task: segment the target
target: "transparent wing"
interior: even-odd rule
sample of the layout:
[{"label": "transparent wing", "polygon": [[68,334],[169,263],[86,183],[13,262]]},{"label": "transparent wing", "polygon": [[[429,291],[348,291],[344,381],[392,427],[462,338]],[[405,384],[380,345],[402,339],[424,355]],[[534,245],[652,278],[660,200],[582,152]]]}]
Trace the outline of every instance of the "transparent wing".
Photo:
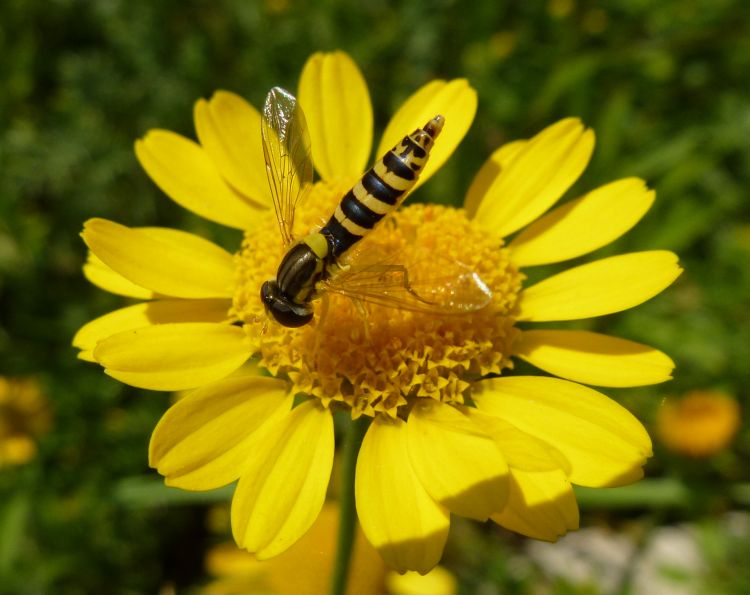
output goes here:
[{"label": "transparent wing", "polygon": [[431,255],[428,260],[413,262],[409,265],[384,263],[365,265],[352,265],[339,271],[322,285],[324,289],[355,299],[388,307],[434,314],[463,314],[480,310],[489,304],[492,298],[492,292],[477,274],[464,264],[445,256]]},{"label": "transparent wing", "polygon": [[295,209],[300,199],[308,190],[312,182],[313,170],[309,137],[304,115],[294,96],[280,87],[275,87],[268,93],[262,112],[261,127],[263,147],[267,175],[281,234],[286,247],[293,242],[293,228]]}]

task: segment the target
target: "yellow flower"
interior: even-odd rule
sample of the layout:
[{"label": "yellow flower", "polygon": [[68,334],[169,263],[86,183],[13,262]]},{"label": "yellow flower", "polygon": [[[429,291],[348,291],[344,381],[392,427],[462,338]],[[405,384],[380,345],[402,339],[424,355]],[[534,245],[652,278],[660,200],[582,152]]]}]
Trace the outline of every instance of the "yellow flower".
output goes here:
[{"label": "yellow flower", "polygon": [[26,463],[34,457],[37,451],[36,438],[48,432],[51,422],[51,416],[38,382],[33,378],[10,378],[0,377],[0,467]]},{"label": "yellow flower", "polygon": [[674,398],[666,399],[659,410],[657,418],[657,432],[662,442],[672,451],[694,457],[709,457],[726,448],[740,426],[740,407],[736,400],[721,392],[709,390],[694,390],[678,399]]},{"label": "yellow flower", "polygon": [[[439,561],[448,533],[450,512],[495,523],[534,538],[553,540],[579,524],[572,484],[615,487],[639,479],[652,445],[643,427],[628,411],[585,384],[620,387],[662,382],[670,378],[673,361],[651,347],[591,332],[531,327],[536,323],[582,319],[626,310],[660,293],[681,273],[674,253],[660,251],[630,253],[579,265],[525,288],[522,268],[574,259],[613,241],[634,226],[652,204],[654,195],[639,178],[620,179],[547,212],[582,174],[593,152],[594,136],[578,119],[563,119],[530,139],[501,146],[478,172],[460,209],[436,205],[413,205],[400,209],[359,243],[364,254],[398,250],[411,274],[423,274],[446,259],[470,266],[493,292],[489,306],[464,316],[438,316],[354,303],[339,295],[330,295],[328,312],[299,330],[268,323],[258,294],[262,282],[274,277],[283,252],[265,178],[258,112],[235,94],[221,91],[194,107],[199,144],[168,131],[153,130],[135,144],[138,158],[152,179],[175,201],[203,217],[243,230],[245,240],[234,255],[195,235],[164,228],[130,228],[97,218],[86,223],[83,236],[92,253],[83,271],[92,282],[109,291],[149,301],[110,313],[84,326],[74,339],[83,359],[99,362],[110,376],[135,386],[158,390],[197,389],[166,412],[153,434],[149,459],[170,485],[193,490],[213,489],[239,479],[232,503],[232,527],[237,544],[264,559],[285,551],[311,526],[323,504],[334,453],[333,409],[372,418],[356,462],[356,505],[363,532],[390,566],[425,573]],[[368,89],[356,65],[342,52],[312,55],[302,73],[297,96],[309,122],[315,166],[321,178],[297,213],[296,231],[303,234],[326,219],[369,162],[373,125]],[[462,79],[430,82],[411,96],[390,121],[375,154],[379,156],[438,113],[446,123],[419,182],[424,183],[445,162],[468,130],[476,109],[476,92]],[[559,378],[503,375],[516,356]],[[251,357],[274,377],[251,374],[227,377]],[[293,407],[294,395],[306,397]]]},{"label": "yellow flower", "polygon": [[[258,561],[255,556],[239,549],[232,543],[220,544],[209,551],[206,558],[206,569],[215,579],[206,586],[203,592],[207,595],[243,595],[247,593],[262,593],[270,595],[314,595],[327,592],[334,564],[339,511],[339,506],[328,501],[310,530],[286,552],[268,561]],[[383,584],[386,570],[376,551],[358,530],[356,538],[347,593],[354,595],[379,595],[383,593]]]},{"label": "yellow flower", "polygon": [[[247,593],[270,595],[315,595],[326,592],[330,584],[336,550],[336,539],[339,520],[339,505],[327,500],[310,530],[287,551],[267,561],[260,561],[253,555],[228,542],[219,544],[208,551],[206,558],[206,570],[213,578],[202,590],[203,595],[243,595]],[[357,528],[346,593],[354,595],[454,595],[457,591],[456,579],[447,569],[438,566],[425,576],[411,571],[402,575],[388,571],[376,551],[367,541],[361,531]]]}]

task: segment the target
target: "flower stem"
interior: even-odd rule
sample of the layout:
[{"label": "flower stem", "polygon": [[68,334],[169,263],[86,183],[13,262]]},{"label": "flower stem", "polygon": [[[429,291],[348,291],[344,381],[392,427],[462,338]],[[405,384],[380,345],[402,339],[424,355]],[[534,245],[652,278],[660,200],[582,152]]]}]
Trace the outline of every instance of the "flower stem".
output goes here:
[{"label": "flower stem", "polygon": [[344,595],[347,587],[349,571],[353,550],[356,525],[356,517],[354,487],[355,474],[357,455],[367,426],[365,417],[355,420],[347,419],[346,428],[342,450],[341,471],[340,511],[337,552],[330,591],[332,595]]}]

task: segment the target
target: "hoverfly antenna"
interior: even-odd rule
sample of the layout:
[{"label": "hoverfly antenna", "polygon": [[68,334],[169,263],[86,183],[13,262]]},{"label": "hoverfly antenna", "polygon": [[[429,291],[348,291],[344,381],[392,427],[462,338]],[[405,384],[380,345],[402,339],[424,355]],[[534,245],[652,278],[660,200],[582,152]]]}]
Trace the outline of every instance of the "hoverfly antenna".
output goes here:
[{"label": "hoverfly antenna", "polygon": [[423,130],[429,134],[434,140],[440,133],[444,125],[445,121],[445,117],[441,115],[437,115],[429,121],[424,127]]}]

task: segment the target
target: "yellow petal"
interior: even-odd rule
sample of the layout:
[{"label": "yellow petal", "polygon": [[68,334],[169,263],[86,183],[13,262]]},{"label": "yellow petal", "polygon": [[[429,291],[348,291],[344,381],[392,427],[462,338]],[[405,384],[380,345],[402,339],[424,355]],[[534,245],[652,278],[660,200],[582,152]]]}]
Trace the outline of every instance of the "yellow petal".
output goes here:
[{"label": "yellow petal", "polygon": [[594,133],[586,129],[577,118],[568,118],[550,126],[528,141],[506,168],[502,169],[482,199],[475,218],[482,227],[499,237],[504,237],[537,218],[558,200],[579,177],[589,162],[594,146]]},{"label": "yellow petal", "polygon": [[[200,98],[194,108],[194,117],[197,135],[203,148],[225,179],[244,196],[263,208],[271,208],[272,202],[267,180],[261,136],[261,120],[260,113],[240,96],[230,92],[221,90],[214,93],[209,101]],[[245,223],[253,224],[254,219]]]},{"label": "yellow petal", "polygon": [[473,218],[483,198],[494,181],[503,169],[507,168],[510,163],[527,143],[529,141],[523,140],[516,140],[503,145],[493,152],[491,156],[487,159],[475,176],[470,185],[464,200],[464,208],[469,218]]},{"label": "yellow petal", "polygon": [[141,165],[154,182],[173,200],[183,207],[204,218],[231,227],[241,229],[250,229],[254,227],[261,211],[242,197],[226,183],[208,154],[195,142],[167,130],[150,130],[144,138],[136,141],[135,146],[136,155]]},{"label": "yellow petal", "polygon": [[500,512],[491,517],[493,521],[508,529],[533,538],[553,542],[570,530],[579,529],[579,514],[574,492],[562,471],[533,472],[511,469],[510,490],[507,506]]},{"label": "yellow petal", "polygon": [[484,521],[493,513],[501,510],[507,497],[507,465],[492,439],[466,416],[453,407],[430,399],[420,399],[409,415],[407,426],[408,452],[412,467],[420,481],[431,497],[455,514]]},{"label": "yellow petal", "polygon": [[405,422],[377,417],[372,423],[363,441],[357,460],[355,486],[356,506],[362,528],[368,540],[379,552],[388,565],[400,572],[414,570],[424,574],[434,567],[440,560],[449,530],[449,512],[431,498],[415,474],[407,455],[407,431]]},{"label": "yellow petal", "polygon": [[154,390],[184,390],[197,387],[223,378],[241,366],[253,352],[242,329],[227,324],[205,323],[169,323],[119,333],[99,342],[94,351],[94,357],[106,370],[107,374],[127,384]]},{"label": "yellow petal", "polygon": [[456,577],[448,570],[441,566],[437,566],[425,576],[415,572],[408,572],[404,574],[389,572],[385,579],[385,587],[388,595],[457,595],[459,591]]},{"label": "yellow petal", "polygon": [[393,117],[387,126],[377,150],[376,158],[380,158],[397,144],[403,137],[424,126],[429,120],[437,115],[444,115],[445,125],[431,152],[429,160],[416,185],[415,189],[428,180],[450,157],[469,129],[473,121],[477,106],[477,95],[466,79],[455,79],[450,81],[436,80],[429,83],[410,96]]},{"label": "yellow petal", "polygon": [[217,488],[235,481],[253,458],[257,456],[258,443],[256,433],[263,426],[274,423],[291,410],[292,398],[285,381],[259,376],[244,376],[224,379],[196,390],[181,399],[166,412],[154,429],[149,448],[149,465],[166,478],[166,484],[188,490],[207,490]]},{"label": "yellow petal", "polygon": [[492,438],[498,449],[502,454],[509,467],[527,471],[547,471],[562,469],[566,475],[570,473],[571,467],[565,456],[551,445],[527,433],[520,430],[505,420],[472,407],[465,407],[462,411],[479,427]]},{"label": "yellow petal", "polygon": [[315,167],[323,179],[342,178],[355,178],[364,172],[371,151],[373,128],[373,113],[367,85],[355,62],[344,52],[337,51],[330,53],[316,53],[309,58],[303,69],[299,83],[298,98],[308,123]]},{"label": "yellow petal", "polygon": [[230,300],[216,299],[214,300],[164,300],[138,304],[111,312],[93,320],[82,327],[73,338],[73,345],[82,351],[77,357],[89,361],[95,361],[92,352],[99,341],[117,333],[152,325],[177,322],[225,322],[231,304]]},{"label": "yellow petal", "polygon": [[[239,548],[233,543],[224,543],[210,548],[205,558],[205,567],[208,573],[219,579],[200,588],[200,595],[319,595],[329,592],[337,547],[337,531],[340,515],[338,503],[327,500],[312,527],[289,549],[270,560],[260,561],[253,555]],[[386,572],[385,565],[374,548],[368,544],[361,531],[357,529],[354,543],[346,591],[347,595],[385,595],[383,588],[383,578]],[[407,595],[403,593],[389,593],[389,595]],[[444,595],[439,592],[430,595]]]},{"label": "yellow petal", "polygon": [[514,354],[545,371],[573,381],[602,386],[625,387],[654,384],[670,380],[674,362],[664,353],[645,345],[622,339],[592,332],[568,330],[533,330],[522,332],[513,345]]},{"label": "yellow petal", "polygon": [[520,297],[518,320],[534,322],[572,320],[604,315],[628,309],[640,304],[661,292],[679,276],[682,270],[678,264],[676,255],[668,251],[645,251],[610,257],[572,268],[542,281],[523,291]]},{"label": "yellow petal", "polygon": [[323,505],[333,462],[334,446],[333,420],[330,410],[321,408],[316,400],[310,400],[295,408],[269,430],[262,441],[258,441],[256,450],[243,472],[232,502],[232,526],[234,537],[239,546],[255,553],[259,559],[269,558],[282,552],[295,543],[313,524]]},{"label": "yellow petal", "polygon": [[140,299],[152,299],[154,296],[154,292],[138,286],[114,271],[100,260],[100,259],[89,250],[86,264],[83,267],[83,274],[92,284],[113,294]]},{"label": "yellow petal", "polygon": [[554,263],[570,259],[588,253],[612,242],[632,228],[650,208],[655,198],[655,193],[649,190],[643,181],[637,178],[626,178],[603,186],[575,200],[558,207],[528,227],[510,243],[512,261],[520,267]]},{"label": "yellow petal", "polygon": [[136,284],[161,294],[184,298],[232,297],[234,281],[234,264],[232,255],[211,242],[190,233],[164,228],[131,228],[103,219],[91,219],[86,222],[82,236],[87,245],[98,257],[119,274]]},{"label": "yellow petal", "polygon": [[[337,531],[340,519],[339,504],[327,500],[312,527],[289,549],[270,560],[260,561],[253,555],[239,548],[233,543],[226,543],[210,549],[206,557],[205,567],[209,574],[219,577],[224,577],[223,581],[211,583],[200,590],[200,595],[319,595],[329,592],[337,547]],[[357,530],[353,545],[353,550],[346,590],[347,595],[385,595],[382,584],[385,573],[385,565],[374,548],[367,542],[361,530]],[[232,591],[230,581],[237,581]]]},{"label": "yellow petal", "polygon": [[642,478],[642,466],[652,453],[650,439],[640,422],[622,406],[593,389],[568,381],[548,377],[518,376],[492,379],[479,383],[482,393],[475,395],[475,402],[482,411],[504,419],[519,429],[547,442],[562,453],[571,464],[570,481],[577,484],[595,487],[623,485]]}]

